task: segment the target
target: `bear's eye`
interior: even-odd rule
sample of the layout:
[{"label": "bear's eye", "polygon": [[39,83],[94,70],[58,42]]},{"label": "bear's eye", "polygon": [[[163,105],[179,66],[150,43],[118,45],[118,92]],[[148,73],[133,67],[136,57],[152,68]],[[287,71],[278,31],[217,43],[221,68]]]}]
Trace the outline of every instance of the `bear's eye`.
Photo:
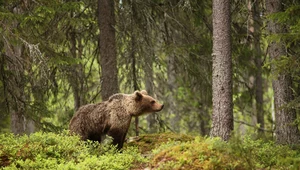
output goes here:
[{"label": "bear's eye", "polygon": [[154,104],[155,103],[154,99],[152,102],[151,100],[151,104]]}]

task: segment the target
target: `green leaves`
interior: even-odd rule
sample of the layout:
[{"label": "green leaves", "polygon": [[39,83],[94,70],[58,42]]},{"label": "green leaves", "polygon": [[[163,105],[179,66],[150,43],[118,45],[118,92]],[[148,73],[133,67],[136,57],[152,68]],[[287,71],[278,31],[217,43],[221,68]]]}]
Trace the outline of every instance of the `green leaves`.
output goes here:
[{"label": "green leaves", "polygon": [[[137,148],[129,147],[121,153],[109,145],[101,145],[96,142],[86,142],[82,141],[76,136],[69,136],[68,131],[65,131],[59,134],[38,132],[27,136],[14,136],[11,134],[0,134],[0,157],[8,157],[10,161],[9,164],[1,168],[8,169],[79,169],[77,170],[86,169],[118,169],[122,170],[131,168],[133,162],[144,162],[145,160],[138,152]],[[5,165],[0,158],[0,167]]]},{"label": "green leaves", "polygon": [[299,163],[298,152],[286,146],[277,146],[274,142],[259,140],[253,140],[250,136],[246,136],[242,139],[233,137],[229,142],[225,142],[218,138],[206,138],[196,137],[194,141],[181,142],[175,141],[170,141],[163,144],[153,150],[153,156],[151,159],[151,165],[157,169],[234,169],[280,169],[282,168],[295,169],[299,168]]},{"label": "green leaves", "polygon": [[274,21],[274,22],[282,24],[286,31],[286,33],[282,34],[278,34],[272,35],[268,37],[269,41],[277,41],[275,42],[284,41],[289,49],[295,42],[299,42],[300,38],[300,16],[298,15],[296,15],[300,13],[300,5],[290,5],[284,12],[280,12],[267,16],[267,19]]}]

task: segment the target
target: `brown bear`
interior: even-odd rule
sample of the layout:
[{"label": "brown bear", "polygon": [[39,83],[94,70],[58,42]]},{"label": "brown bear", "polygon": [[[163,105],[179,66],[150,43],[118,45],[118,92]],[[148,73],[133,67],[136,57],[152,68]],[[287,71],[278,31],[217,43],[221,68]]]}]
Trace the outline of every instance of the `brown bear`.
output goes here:
[{"label": "brown bear", "polygon": [[155,99],[148,95],[146,91],[142,90],[143,91],[136,91],[132,94],[123,94],[119,93],[111,96],[108,100],[95,104],[90,104],[80,107],[76,113],[71,120],[69,125],[69,129],[71,133],[78,134],[82,140],[88,140],[86,139],[102,142],[106,135],[113,137],[113,144],[117,146],[118,149],[122,149],[125,137],[129,128],[132,117],[139,116],[145,113],[157,112],[162,110],[165,105],[158,103]]}]

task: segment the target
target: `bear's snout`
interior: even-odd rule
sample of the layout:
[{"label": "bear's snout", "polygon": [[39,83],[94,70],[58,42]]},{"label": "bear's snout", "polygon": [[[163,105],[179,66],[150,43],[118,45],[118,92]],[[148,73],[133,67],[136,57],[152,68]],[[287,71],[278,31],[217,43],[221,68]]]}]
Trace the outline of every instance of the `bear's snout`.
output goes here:
[{"label": "bear's snout", "polygon": [[163,103],[160,108],[160,109],[157,110],[160,111],[163,109],[164,105]]}]

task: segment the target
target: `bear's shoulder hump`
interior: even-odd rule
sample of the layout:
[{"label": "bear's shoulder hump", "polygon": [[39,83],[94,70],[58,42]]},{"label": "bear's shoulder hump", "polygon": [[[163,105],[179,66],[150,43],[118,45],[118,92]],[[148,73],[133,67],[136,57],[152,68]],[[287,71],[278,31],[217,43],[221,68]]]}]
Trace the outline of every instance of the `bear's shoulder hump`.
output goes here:
[{"label": "bear's shoulder hump", "polygon": [[116,93],[118,94],[115,94],[109,97],[108,103],[109,102],[110,102],[114,100],[120,100],[124,98],[124,94],[120,93]]}]

